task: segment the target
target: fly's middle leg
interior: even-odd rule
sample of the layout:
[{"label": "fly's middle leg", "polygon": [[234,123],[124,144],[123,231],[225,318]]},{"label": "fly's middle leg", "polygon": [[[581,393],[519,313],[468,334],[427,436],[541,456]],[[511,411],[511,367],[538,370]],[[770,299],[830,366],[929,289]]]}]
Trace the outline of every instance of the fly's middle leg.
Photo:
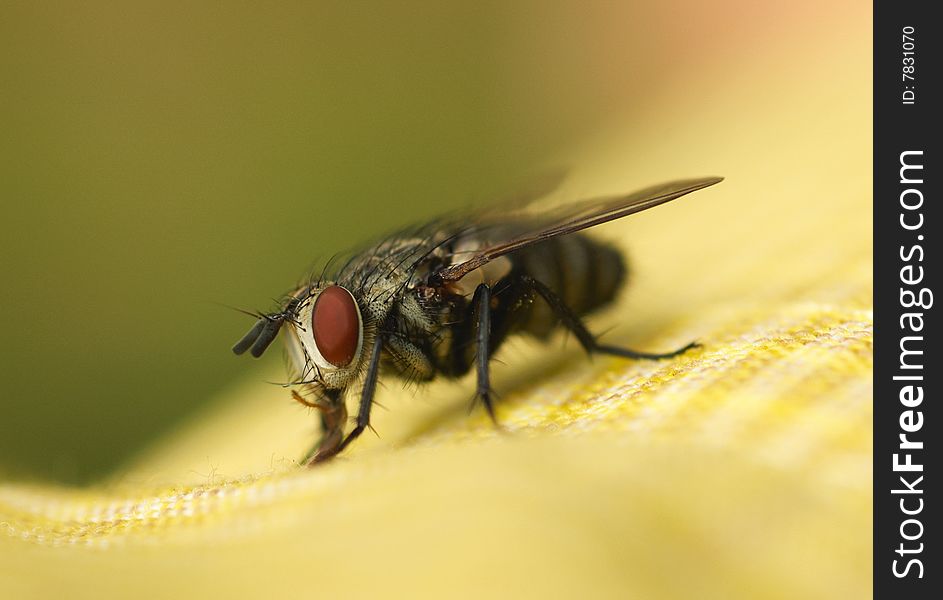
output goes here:
[{"label": "fly's middle leg", "polygon": [[472,301],[472,305],[477,316],[476,323],[476,362],[477,384],[476,396],[480,399],[493,422],[497,424],[493,403],[493,393],[490,387],[490,375],[489,370],[491,326],[491,289],[487,284],[481,283],[476,288]]},{"label": "fly's middle leg", "polygon": [[597,339],[586,327],[581,320],[563,301],[555,292],[541,282],[528,275],[524,275],[520,277],[523,284],[537,293],[546,302],[561,321],[576,337],[587,353],[592,354],[596,353],[612,355],[635,359],[646,359],[657,360],[675,357],[701,345],[695,342],[690,343],[676,350],[664,353],[653,353],[636,351],[631,349],[608,345],[600,344]]}]

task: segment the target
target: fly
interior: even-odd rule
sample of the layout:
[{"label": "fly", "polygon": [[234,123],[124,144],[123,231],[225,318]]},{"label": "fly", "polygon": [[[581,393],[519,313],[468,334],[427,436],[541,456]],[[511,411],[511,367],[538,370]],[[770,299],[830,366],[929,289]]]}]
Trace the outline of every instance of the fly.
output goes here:
[{"label": "fly", "polygon": [[[668,353],[649,353],[603,344],[584,326],[583,317],[611,303],[626,280],[626,264],[619,250],[579,232],[656,206],[720,182],[720,177],[673,181],[626,195],[575,203],[540,216],[519,211],[486,211],[460,219],[442,219],[389,237],[290,292],[275,312],[255,315],[259,320],[233,348],[233,353],[261,356],[281,331],[287,343],[293,400],[320,412],[323,436],[304,458],[306,465],[321,462],[339,454],[369,426],[376,384],[381,372],[414,381],[428,381],[438,376],[456,379],[474,368],[477,374],[476,394],[493,420],[495,416],[489,373],[490,358],[510,334],[527,334],[544,340],[560,325],[571,331],[587,352],[637,359],[668,359],[697,346],[693,343]],[[344,435],[348,418],[344,395],[361,379],[360,401],[354,427]]]}]

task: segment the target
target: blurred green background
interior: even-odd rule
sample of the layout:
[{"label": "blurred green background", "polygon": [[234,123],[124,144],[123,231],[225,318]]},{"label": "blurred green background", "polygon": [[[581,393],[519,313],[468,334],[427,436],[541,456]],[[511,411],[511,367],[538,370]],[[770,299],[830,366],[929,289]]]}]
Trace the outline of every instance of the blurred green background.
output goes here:
[{"label": "blurred green background", "polygon": [[698,54],[714,39],[696,12],[630,7],[615,10],[581,5],[548,7],[543,3],[398,3],[394,5],[334,3],[200,3],[164,2],[62,4],[4,3],[0,9],[0,197],[2,203],[0,412],[0,475],[81,483],[103,477],[239,377],[260,376],[228,350],[249,324],[246,318],[215,303],[264,309],[315,261],[399,225],[483,200],[551,162],[557,151],[598,127],[613,113],[630,113],[676,67],[696,68]]}]

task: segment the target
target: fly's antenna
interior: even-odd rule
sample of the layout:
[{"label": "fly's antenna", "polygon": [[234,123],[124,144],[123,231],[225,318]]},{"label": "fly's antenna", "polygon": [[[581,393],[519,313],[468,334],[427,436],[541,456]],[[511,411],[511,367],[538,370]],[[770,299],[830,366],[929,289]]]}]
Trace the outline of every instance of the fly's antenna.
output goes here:
[{"label": "fly's antenna", "polygon": [[254,313],[239,309],[235,310],[257,318],[257,322],[252,327],[232,348],[234,354],[241,355],[248,350],[253,357],[259,358],[276,338],[282,326],[286,321],[293,322],[296,308],[300,300],[299,298],[292,298],[282,311],[269,314]]},{"label": "fly's antenna", "polygon": [[253,357],[257,358],[261,356],[276,337],[280,329],[284,319],[278,315],[263,315],[245,336],[244,336],[233,346],[232,350],[236,355],[240,355],[249,350]]}]

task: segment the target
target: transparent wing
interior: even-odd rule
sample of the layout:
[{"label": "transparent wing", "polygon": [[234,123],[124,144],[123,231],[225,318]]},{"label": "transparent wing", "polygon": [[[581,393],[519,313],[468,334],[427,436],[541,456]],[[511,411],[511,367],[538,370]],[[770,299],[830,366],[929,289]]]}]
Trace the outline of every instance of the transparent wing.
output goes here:
[{"label": "transparent wing", "polygon": [[530,175],[515,186],[512,193],[506,194],[503,198],[499,198],[495,205],[501,207],[505,210],[512,210],[523,209],[537,201],[557,191],[568,177],[568,170],[562,167],[554,167]]},{"label": "transparent wing", "polygon": [[[533,221],[535,225],[522,233],[518,232],[507,239],[490,242],[472,252],[461,262],[453,264],[438,271],[434,277],[443,282],[456,281],[494,259],[557,236],[569,234],[643,211],[720,182],[723,177],[706,177],[695,179],[679,180],[650,187],[628,195],[594,199],[565,206]],[[486,218],[494,227],[499,221],[500,215],[491,212]],[[517,215],[505,215],[509,219],[517,218]],[[482,228],[488,228],[489,223],[482,223]]]}]

